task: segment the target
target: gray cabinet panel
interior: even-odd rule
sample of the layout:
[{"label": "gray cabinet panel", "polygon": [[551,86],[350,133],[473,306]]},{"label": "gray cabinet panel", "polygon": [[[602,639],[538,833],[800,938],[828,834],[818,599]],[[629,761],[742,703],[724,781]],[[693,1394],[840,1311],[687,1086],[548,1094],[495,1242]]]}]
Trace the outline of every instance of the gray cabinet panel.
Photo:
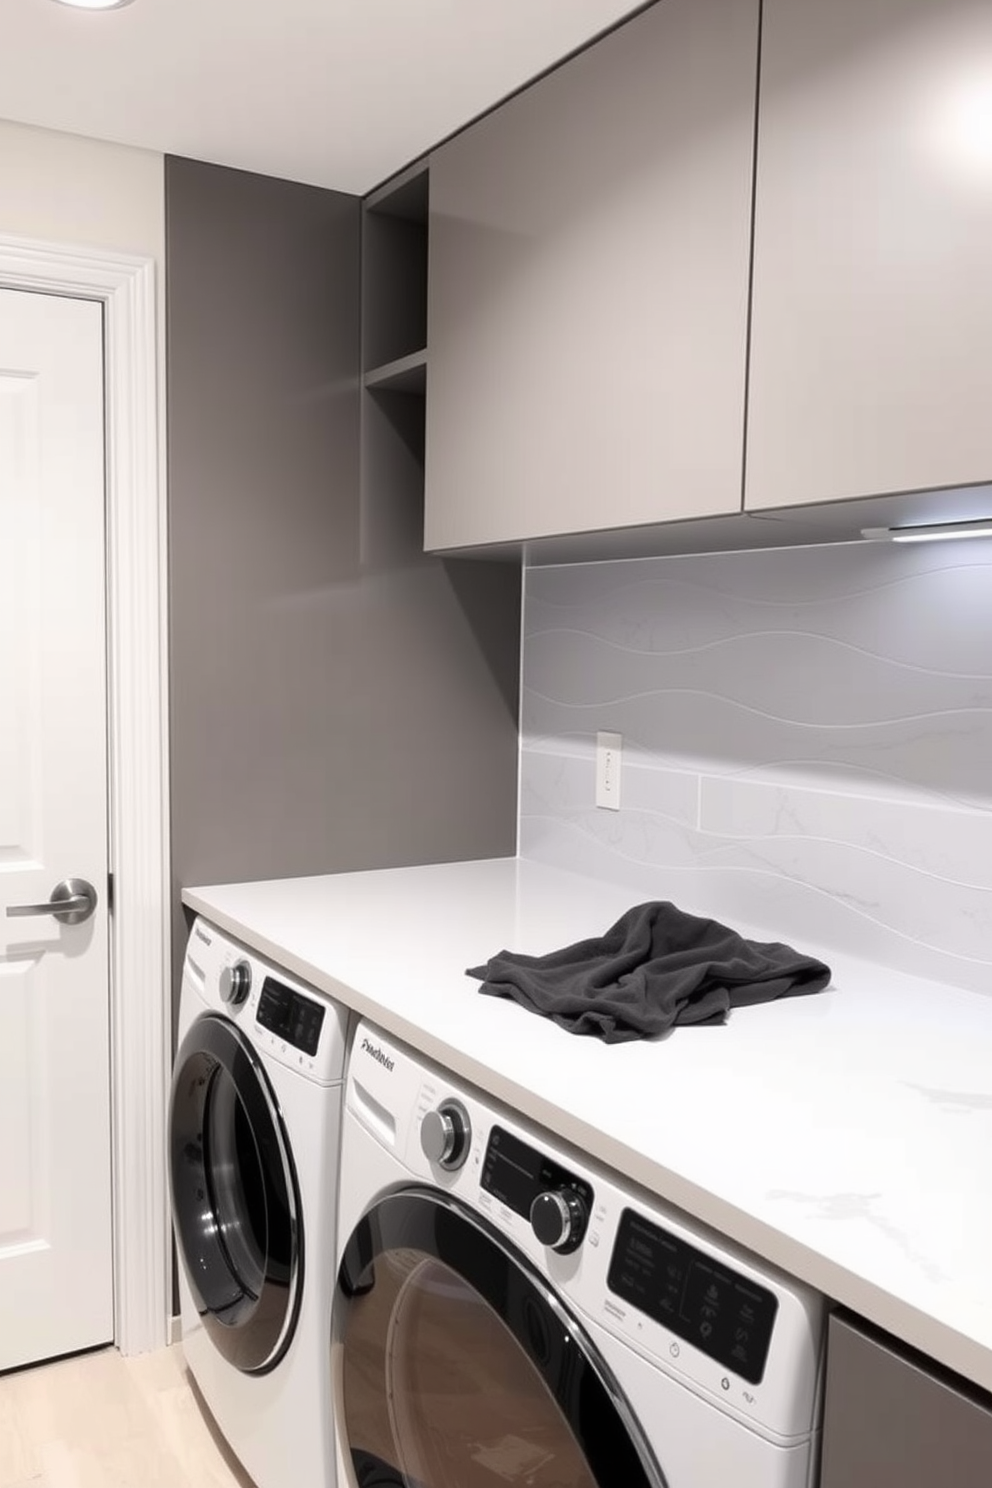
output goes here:
[{"label": "gray cabinet panel", "polygon": [[431,156],[426,481],[426,545],[447,548],[740,510],[751,183],[758,29],[757,0],[664,0],[469,128]]},{"label": "gray cabinet panel", "polygon": [[992,54],[992,6],[958,0],[765,0],[762,38],[746,489],[746,505],[752,509],[976,482],[992,478],[992,375],[987,351],[992,335],[989,265],[992,260],[992,132],[988,112],[988,71]]},{"label": "gray cabinet panel", "polygon": [[992,1403],[962,1391],[837,1316],[830,1319],[821,1488],[987,1488],[992,1479]]}]

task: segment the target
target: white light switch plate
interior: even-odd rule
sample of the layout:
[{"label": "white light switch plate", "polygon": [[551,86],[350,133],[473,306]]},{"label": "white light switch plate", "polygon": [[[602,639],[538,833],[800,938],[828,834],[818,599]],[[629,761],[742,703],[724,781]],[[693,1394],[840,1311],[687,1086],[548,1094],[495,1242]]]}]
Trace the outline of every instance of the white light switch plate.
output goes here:
[{"label": "white light switch plate", "polygon": [[596,738],[596,782],[595,803],[597,807],[615,810],[620,809],[620,776],[622,756],[622,737],[619,733],[605,732],[598,732]]}]

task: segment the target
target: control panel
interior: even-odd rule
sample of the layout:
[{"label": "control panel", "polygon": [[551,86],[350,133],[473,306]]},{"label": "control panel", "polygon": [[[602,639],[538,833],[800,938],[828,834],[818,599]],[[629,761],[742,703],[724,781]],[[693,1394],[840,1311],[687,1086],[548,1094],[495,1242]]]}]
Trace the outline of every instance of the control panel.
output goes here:
[{"label": "control panel", "polygon": [[301,1077],[328,1085],[342,1079],[347,1050],[349,1015],[340,1004],[295,979],[290,972],[269,963],[204,920],[197,917],[190,935],[183,966],[182,1003],[187,1020],[202,1011],[222,1014],[241,1027],[261,1055],[297,1072]]},{"label": "control panel", "polygon": [[576,1249],[584,1236],[593,1202],[592,1186],[498,1124],[491,1128],[479,1186],[517,1214],[528,1219],[541,1243],[563,1254]]},{"label": "control panel", "polygon": [[304,996],[271,976],[266,976],[260,994],[256,1016],[257,1023],[280,1039],[312,1057],[316,1054],[326,1011],[326,1005]]},{"label": "control panel", "polygon": [[753,1385],[762,1381],[779,1301],[772,1292],[626,1207],[622,1214],[610,1263],[607,1285],[614,1294]]}]

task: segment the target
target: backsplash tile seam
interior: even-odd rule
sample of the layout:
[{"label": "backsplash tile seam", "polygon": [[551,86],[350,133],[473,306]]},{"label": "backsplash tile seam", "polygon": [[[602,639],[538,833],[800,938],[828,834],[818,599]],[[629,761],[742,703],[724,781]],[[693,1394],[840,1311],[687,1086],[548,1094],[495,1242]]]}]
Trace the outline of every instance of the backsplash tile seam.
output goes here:
[{"label": "backsplash tile seam", "polygon": [[[810,881],[794,875],[791,884],[814,896],[819,896],[872,923],[912,945],[950,957],[968,965],[985,968],[990,964],[986,958],[943,947],[921,937],[911,935],[873,914],[855,895],[834,893]],[[738,874],[776,880],[782,876],[773,869],[753,865],[704,863],[696,862],[678,864],[675,869],[679,874],[703,876],[709,874],[733,875]],[[671,865],[639,857],[611,842],[607,846],[614,857],[635,868],[652,870],[660,874],[670,870]],[[575,834],[587,840],[602,842],[573,819],[563,824]],[[529,824],[551,819],[531,812],[523,819]],[[531,858],[540,857],[541,853],[528,850],[523,854]]]},{"label": "backsplash tile seam", "polygon": [[[794,843],[811,849],[819,845],[840,850],[856,858],[870,858],[912,876],[928,880],[934,884],[982,895],[992,894],[992,884],[954,877],[905,860],[897,855],[864,843],[853,843],[824,834],[799,832],[763,833],[735,833],[715,827],[685,822],[673,813],[639,807],[610,819],[609,837],[615,842],[645,828],[645,824],[691,830],[700,839],[714,839],[711,845],[695,845],[693,864],[678,864],[680,869],[710,867],[749,870],[748,864],[720,863],[712,861],[720,854],[731,854],[740,848],[757,857],[774,846],[787,847]],[[600,835],[583,824],[599,820],[595,808],[579,808],[539,811],[522,807],[521,820],[530,824],[541,822],[568,826],[594,840],[601,840]],[[630,853],[622,853],[632,862],[651,863],[649,859]],[[794,873],[794,881],[818,887]],[[845,895],[824,889],[841,902]]]},{"label": "backsplash tile seam", "polygon": [[578,637],[604,647],[620,655],[668,661],[685,657],[701,657],[711,652],[757,642],[786,639],[818,642],[887,667],[905,671],[920,676],[970,682],[992,682],[992,673],[985,671],[962,671],[947,667],[927,666],[891,656],[867,646],[859,645],[825,631],[793,627],[739,630],[731,636],[721,637],[689,646],[636,645],[618,640],[593,628],[547,626],[530,628],[529,635],[532,640],[553,638],[559,636]]}]

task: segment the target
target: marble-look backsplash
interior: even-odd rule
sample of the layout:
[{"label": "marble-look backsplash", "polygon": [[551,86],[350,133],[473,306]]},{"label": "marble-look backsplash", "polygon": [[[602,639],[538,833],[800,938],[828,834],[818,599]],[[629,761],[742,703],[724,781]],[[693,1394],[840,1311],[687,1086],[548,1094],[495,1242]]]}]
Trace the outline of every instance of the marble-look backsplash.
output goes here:
[{"label": "marble-look backsplash", "polygon": [[[520,854],[630,885],[635,897],[671,899],[682,907],[799,943],[805,940],[992,995],[992,542],[974,541],[929,545],[855,545],[669,558],[528,570],[525,579]],[[598,729],[622,733],[624,747],[620,812],[594,806],[594,742]]]}]

